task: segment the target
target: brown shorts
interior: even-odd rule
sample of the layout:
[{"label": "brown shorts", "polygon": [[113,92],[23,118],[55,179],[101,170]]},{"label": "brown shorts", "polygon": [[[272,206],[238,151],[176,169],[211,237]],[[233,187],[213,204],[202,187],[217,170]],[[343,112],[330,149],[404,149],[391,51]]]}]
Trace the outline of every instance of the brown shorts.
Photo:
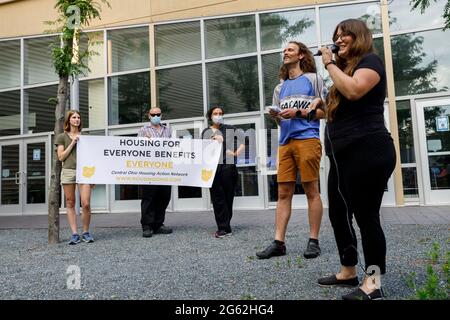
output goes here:
[{"label": "brown shorts", "polygon": [[278,156],[279,161],[277,177],[277,182],[296,182],[297,170],[300,170],[301,182],[306,182],[317,181],[319,177],[320,162],[322,153],[322,147],[319,139],[312,138],[303,140],[296,139],[292,139],[285,145],[280,146]]}]

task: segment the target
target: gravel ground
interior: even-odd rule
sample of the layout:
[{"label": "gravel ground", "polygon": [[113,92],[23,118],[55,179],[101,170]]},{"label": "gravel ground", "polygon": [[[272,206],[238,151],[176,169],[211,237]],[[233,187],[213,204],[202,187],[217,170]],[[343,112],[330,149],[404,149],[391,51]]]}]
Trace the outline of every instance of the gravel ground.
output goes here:
[{"label": "gravel ground", "polygon": [[[92,230],[97,242],[91,244],[81,243],[75,246],[67,245],[69,230],[61,230],[63,243],[47,246],[47,229],[22,229],[0,230],[0,299],[164,299],[168,300],[185,299],[303,299],[314,300],[319,299],[334,300],[350,290],[343,288],[322,288],[316,285],[316,279],[338,270],[339,262],[331,226],[326,222],[322,227],[320,244],[323,253],[318,259],[306,260],[301,255],[306,244],[307,226],[290,224],[287,237],[288,255],[267,260],[256,260],[255,253],[270,243],[273,232],[273,225],[262,226],[236,225],[233,230],[233,236],[222,239],[215,239],[212,234],[213,230],[205,226],[176,225],[173,235],[155,235],[151,238],[142,238],[140,228],[97,228]],[[408,299],[413,293],[406,283],[407,275],[415,271],[419,284],[424,278],[428,252],[435,241],[440,243],[443,251],[448,248],[449,225],[386,225],[384,228],[388,244],[388,272],[381,280],[389,299]],[[67,289],[67,268],[71,265],[79,266],[81,273],[81,290]]]}]

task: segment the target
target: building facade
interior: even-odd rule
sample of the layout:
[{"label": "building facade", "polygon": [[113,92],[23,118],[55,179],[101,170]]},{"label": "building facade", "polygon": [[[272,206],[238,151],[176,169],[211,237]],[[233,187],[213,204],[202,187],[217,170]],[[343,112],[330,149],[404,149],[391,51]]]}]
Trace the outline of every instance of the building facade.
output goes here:
[{"label": "building facade", "polygon": [[[277,127],[267,116],[266,106],[271,105],[273,89],[277,83],[282,50],[287,41],[294,39],[307,44],[314,53],[320,45],[330,45],[333,31],[338,22],[347,18],[363,18],[372,31],[377,52],[385,61],[388,78],[388,96],[385,103],[385,119],[397,145],[398,165],[387,186],[383,202],[384,206],[419,205],[450,205],[450,50],[446,44],[450,38],[450,31],[442,31],[444,24],[442,16],[445,0],[437,1],[424,14],[410,9],[409,0],[355,1],[293,1],[289,0],[229,1],[194,0],[182,1],[136,0],[130,1],[110,0],[111,8],[103,7],[100,20],[94,21],[82,36],[80,46],[98,52],[88,62],[89,68],[79,80],[79,108],[84,120],[84,131],[93,135],[113,135],[134,136],[147,118],[148,107],[159,105],[163,112],[163,120],[168,123],[178,138],[198,138],[207,123],[204,116],[209,106],[219,104],[225,106],[225,121],[249,132],[247,150],[239,161],[239,182],[235,204],[236,209],[258,209],[275,207],[277,198],[276,161]],[[51,98],[56,97],[58,79],[51,62],[50,44],[58,42],[58,34],[46,34],[43,21],[56,19],[53,0],[0,1],[0,215],[46,214],[53,147],[54,105]],[[93,192],[92,206],[94,212],[139,211],[139,186],[125,185],[98,185]],[[207,188],[172,187],[171,210],[209,210],[211,206]],[[326,206],[326,186],[329,163],[324,155],[321,165],[320,188]],[[303,190],[298,182],[293,207],[304,208],[307,204]],[[328,75],[317,58],[318,72],[330,83]]]}]

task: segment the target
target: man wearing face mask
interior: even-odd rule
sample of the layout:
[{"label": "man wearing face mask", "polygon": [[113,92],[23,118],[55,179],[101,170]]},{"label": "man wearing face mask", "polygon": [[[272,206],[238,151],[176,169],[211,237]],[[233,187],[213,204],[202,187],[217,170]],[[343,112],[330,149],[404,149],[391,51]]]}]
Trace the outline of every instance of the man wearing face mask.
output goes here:
[{"label": "man wearing face mask", "polygon": [[[172,233],[172,229],[164,226],[165,214],[168,205],[170,201],[171,193],[171,186],[163,185],[141,185],[141,223],[143,231],[143,237],[152,237],[153,234],[168,234]],[[139,131],[137,137],[145,137],[150,139],[155,138],[171,138],[171,131],[166,125],[161,123],[161,109],[158,107],[152,107],[149,112],[149,117],[150,123],[146,123]]]},{"label": "man wearing face mask", "polygon": [[245,148],[244,141],[245,138],[242,130],[230,125],[224,124],[223,117],[224,111],[221,106],[213,106],[207,113],[206,118],[212,123],[210,127],[202,131],[202,139],[212,139],[222,143],[222,152],[210,192],[216,222],[218,229],[215,233],[215,238],[223,238],[232,234],[232,230],[230,224],[233,213],[233,203],[238,177],[238,172],[235,164],[237,156],[241,154]]}]

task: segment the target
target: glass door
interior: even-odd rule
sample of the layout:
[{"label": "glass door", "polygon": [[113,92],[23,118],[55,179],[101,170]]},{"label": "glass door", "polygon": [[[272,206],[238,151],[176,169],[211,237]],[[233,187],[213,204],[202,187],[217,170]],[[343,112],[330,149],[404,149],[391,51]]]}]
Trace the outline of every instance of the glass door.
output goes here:
[{"label": "glass door", "polygon": [[[197,210],[207,210],[208,197],[209,189],[205,188],[185,186],[172,186],[172,202],[174,211]],[[172,137],[183,139],[201,139],[201,133],[203,129],[203,121],[198,121],[187,124],[171,124],[172,133]]]},{"label": "glass door", "polygon": [[417,116],[422,173],[424,188],[424,205],[450,204],[450,130],[449,126],[450,116],[450,98],[446,99],[422,101],[416,103]]},{"label": "glass door", "polygon": [[22,181],[20,161],[20,156],[21,142],[0,142],[0,170],[1,174],[0,195],[0,215],[17,215],[21,214],[22,209],[21,205],[22,201],[21,196],[21,185]]},{"label": "glass door", "polygon": [[49,148],[48,137],[42,137],[10,142],[4,142],[0,143],[0,170],[1,174],[0,193],[0,214],[5,215],[38,214],[45,214],[47,211],[47,193],[49,181]]},{"label": "glass door", "polygon": [[[114,185],[108,185],[107,188],[109,188],[110,195],[110,207],[112,212],[140,212],[141,210],[140,205],[141,201],[140,192],[141,194],[141,189],[140,185],[133,185],[118,184]],[[142,125],[138,126],[129,128],[109,130],[109,135],[113,136],[136,137],[138,132]]]},{"label": "glass door", "polygon": [[237,158],[238,180],[237,190],[235,194],[234,209],[259,209],[264,208],[263,177],[261,173],[262,168],[260,159],[262,154],[261,149],[263,145],[263,132],[261,131],[260,116],[252,116],[254,117],[237,118],[233,119],[225,118],[225,123],[232,125],[244,131],[245,137],[245,152],[241,153]]},{"label": "glass door", "polygon": [[44,213],[48,210],[47,201],[48,194],[47,194],[49,182],[49,162],[48,158],[50,153],[48,140],[47,137],[43,140],[42,138],[37,138],[24,141],[22,155],[23,153],[23,165],[24,171],[22,171],[23,203],[23,213],[27,214]]}]

